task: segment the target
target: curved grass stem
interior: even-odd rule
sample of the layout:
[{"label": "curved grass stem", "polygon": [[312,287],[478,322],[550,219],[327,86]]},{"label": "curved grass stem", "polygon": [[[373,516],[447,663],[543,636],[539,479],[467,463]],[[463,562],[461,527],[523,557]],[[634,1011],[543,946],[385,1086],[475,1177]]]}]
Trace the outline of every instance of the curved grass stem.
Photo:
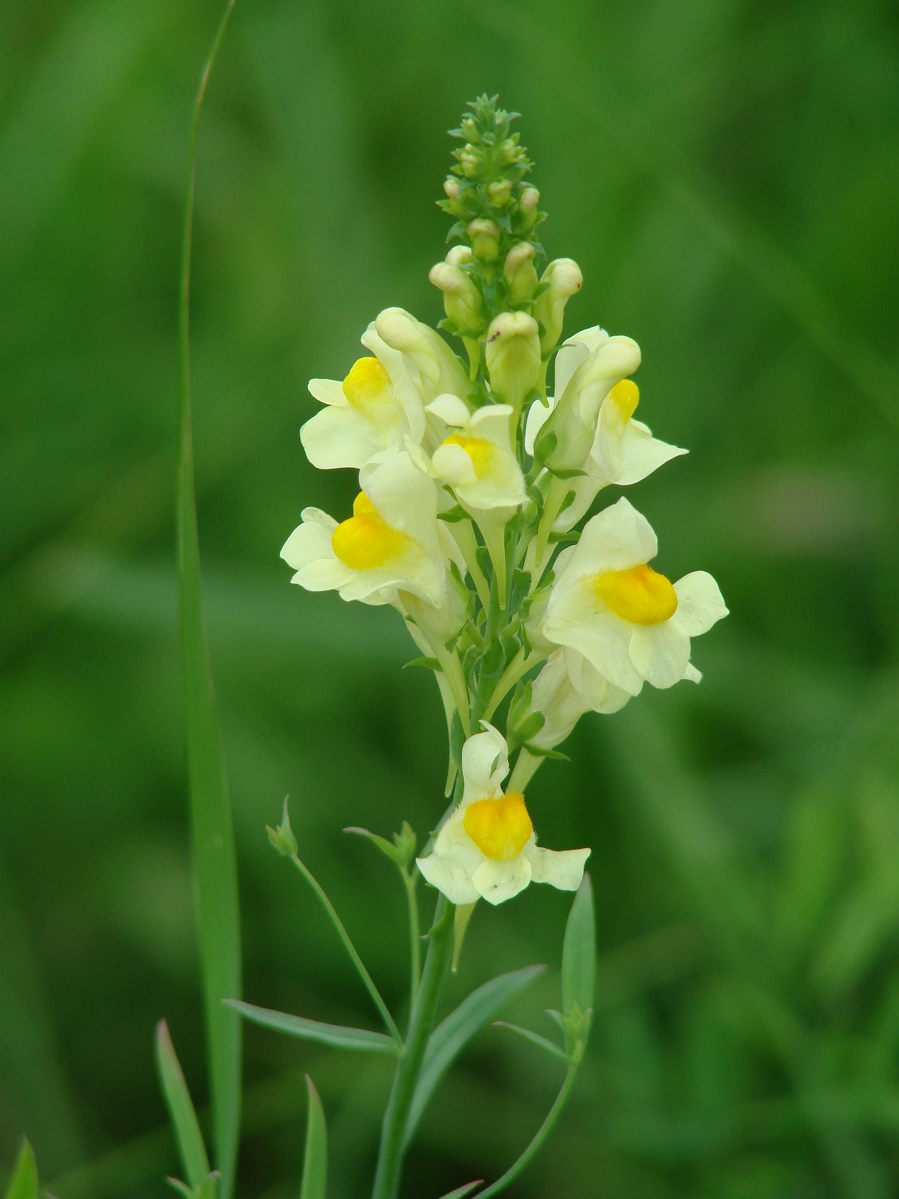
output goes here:
[{"label": "curved grass stem", "polygon": [[364,985],[378,1010],[390,1035],[401,1049],[403,1042],[399,1030],[376,985],[361,959],[343,923],[326,893],[314,876],[296,854],[291,854],[290,860],[310,885],[324,907]]}]

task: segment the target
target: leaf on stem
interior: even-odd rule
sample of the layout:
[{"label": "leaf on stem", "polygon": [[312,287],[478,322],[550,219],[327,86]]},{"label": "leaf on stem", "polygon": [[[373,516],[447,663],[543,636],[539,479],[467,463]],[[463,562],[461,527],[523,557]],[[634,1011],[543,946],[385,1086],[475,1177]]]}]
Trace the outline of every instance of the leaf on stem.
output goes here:
[{"label": "leaf on stem", "polygon": [[483,985],[466,998],[438,1027],[431,1036],[410,1108],[404,1136],[405,1145],[411,1141],[420,1118],[436,1087],[457,1056],[476,1033],[495,1017],[502,1005],[529,986],[546,968],[542,965],[535,965],[497,977]]},{"label": "leaf on stem", "polygon": [[39,1184],[37,1167],[34,1152],[27,1139],[23,1139],[13,1172],[5,1193],[5,1199],[39,1199]]},{"label": "leaf on stem", "polygon": [[567,1016],[577,1007],[582,1013],[592,1009],[594,1001],[595,973],[595,927],[592,890],[589,874],[585,873],[572,905],[565,932],[562,959],[562,987],[563,1013]]},{"label": "leaf on stem", "polygon": [[368,1030],[328,1024],[234,1000],[226,1000],[227,1005],[253,1023],[301,1039],[313,1041],[333,1047],[354,1050],[395,1054],[397,1050],[396,1042],[389,1036]]},{"label": "leaf on stem", "polygon": [[562,1017],[566,1035],[568,1054],[572,1061],[578,1060],[586,1045],[594,1001],[595,977],[595,924],[592,891],[589,875],[585,873],[571,908],[564,937],[562,959]]},{"label": "leaf on stem", "polygon": [[306,1080],[308,1091],[308,1114],[300,1199],[325,1199],[327,1175],[327,1130],[323,1108],[317,1090],[308,1074]]},{"label": "leaf on stem", "polygon": [[209,1161],[193,1103],[165,1021],[161,1020],[157,1026],[156,1047],[156,1057],[164,1096],[174,1129],[180,1157],[191,1190],[198,1190],[210,1174]]},{"label": "leaf on stem", "polygon": [[507,1029],[517,1034],[526,1040],[554,1056],[564,1061],[568,1061],[568,1056],[562,1048],[541,1035],[519,1026],[503,1021],[495,1021],[494,1027]]}]

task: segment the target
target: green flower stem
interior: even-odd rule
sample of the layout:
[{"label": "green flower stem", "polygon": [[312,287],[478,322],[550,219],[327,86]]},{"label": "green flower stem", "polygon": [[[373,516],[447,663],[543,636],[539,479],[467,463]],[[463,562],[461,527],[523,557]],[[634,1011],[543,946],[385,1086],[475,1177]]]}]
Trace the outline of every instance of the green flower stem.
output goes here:
[{"label": "green flower stem", "polygon": [[539,655],[527,654],[520,649],[499,680],[484,714],[484,718],[489,720],[498,706],[512,688],[540,659]]},{"label": "green flower stem", "polygon": [[410,971],[411,975],[410,992],[410,1011],[414,1010],[417,999],[421,976],[421,946],[419,913],[417,891],[417,873],[413,865],[412,873],[407,869],[402,870],[402,877],[407,897],[409,914],[410,954]]},{"label": "green flower stem", "polygon": [[383,1122],[379,1156],[372,1199],[396,1199],[403,1165],[403,1140],[413,1096],[447,976],[453,940],[452,934],[455,908],[441,895],[436,909],[434,923],[429,936],[429,945],[416,1003],[412,1012],[408,1037],[399,1059],[392,1089]]},{"label": "green flower stem", "polygon": [[522,748],[517,759],[507,785],[508,790],[523,793],[545,758],[532,755],[526,748]]},{"label": "green flower stem", "polygon": [[432,641],[429,637],[429,642],[446,678],[460,717],[466,737],[471,736],[471,727],[469,716],[468,690],[464,678],[459,658],[457,653],[448,651],[438,638]]},{"label": "green flower stem", "polygon": [[539,1129],[527,1147],[511,1167],[498,1179],[483,1191],[478,1193],[477,1199],[490,1199],[501,1192],[519,1176],[538,1152],[554,1127],[569,1095],[577,1072],[577,1063],[572,1061],[569,1065],[564,1082],[551,1108]]},{"label": "green flower stem", "polygon": [[489,601],[489,587],[484,575],[479,566],[476,555],[477,541],[471,521],[458,522],[457,530],[454,530],[455,539],[465,562],[466,567],[475,587],[482,606],[486,608]]},{"label": "green flower stem", "polygon": [[362,981],[379,1012],[390,1035],[401,1049],[403,1042],[400,1032],[374,982],[362,961],[344,925],[324,890],[296,853],[289,858],[309,884],[323,905]]}]

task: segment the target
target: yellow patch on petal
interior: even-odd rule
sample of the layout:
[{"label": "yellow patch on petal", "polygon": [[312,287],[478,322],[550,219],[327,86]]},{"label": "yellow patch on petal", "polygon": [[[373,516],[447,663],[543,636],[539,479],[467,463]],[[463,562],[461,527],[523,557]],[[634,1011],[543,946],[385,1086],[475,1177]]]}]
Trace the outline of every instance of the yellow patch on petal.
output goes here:
[{"label": "yellow patch on petal", "polygon": [[396,396],[387,370],[377,357],[365,357],[358,359],[344,380],[342,385],[344,394],[352,407],[371,420],[385,404],[395,407]]},{"label": "yellow patch on petal", "polygon": [[678,605],[677,595],[671,582],[663,575],[644,564],[626,570],[606,572],[595,575],[590,582],[595,593],[612,612],[631,623],[647,626],[663,622],[674,614]]},{"label": "yellow patch on petal", "polygon": [[414,544],[414,540],[408,535],[389,526],[379,515],[368,497],[361,491],[353,504],[354,515],[337,526],[332,535],[332,549],[339,560],[353,570],[366,570],[376,568],[408,552]]},{"label": "yellow patch on petal", "polygon": [[444,440],[443,445],[456,445],[463,449],[471,460],[476,476],[480,479],[489,474],[496,455],[496,446],[490,440],[458,434],[454,434]]},{"label": "yellow patch on petal", "polygon": [[631,419],[637,407],[639,400],[639,389],[636,384],[629,379],[623,379],[612,388],[607,399],[615,406],[624,424]]},{"label": "yellow patch on petal", "polygon": [[496,860],[504,860],[517,857],[533,832],[533,826],[525,805],[523,794],[511,792],[497,798],[475,801],[465,809],[463,821],[465,830],[486,857]]}]

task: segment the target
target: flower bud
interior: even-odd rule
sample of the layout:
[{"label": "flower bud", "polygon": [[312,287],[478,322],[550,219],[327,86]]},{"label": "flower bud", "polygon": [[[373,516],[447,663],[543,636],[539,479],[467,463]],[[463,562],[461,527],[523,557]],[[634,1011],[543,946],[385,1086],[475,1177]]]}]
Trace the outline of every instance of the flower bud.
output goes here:
[{"label": "flower bud", "polygon": [[450,201],[456,201],[460,195],[461,185],[457,177],[449,175],[443,185],[445,194]]},{"label": "flower bud", "polygon": [[518,140],[516,136],[512,136],[505,139],[498,148],[497,157],[504,165],[511,165],[521,156],[522,152],[518,144]]},{"label": "flower bud", "polygon": [[473,256],[470,247],[463,245],[456,245],[449,250],[445,257],[445,261],[451,265],[460,267],[466,265],[472,261]]},{"label": "flower bud", "polygon": [[434,265],[429,274],[430,282],[444,293],[444,306],[448,319],[455,324],[459,333],[464,336],[476,336],[483,330],[485,322],[481,314],[480,296],[471,277],[457,265],[445,261]]},{"label": "flower bud", "polygon": [[403,309],[394,307],[385,310],[376,318],[375,329],[378,335],[388,346],[405,354],[418,370],[426,391],[430,391],[435,396],[446,392],[463,395],[467,392],[469,385],[462,367],[450,348],[436,331],[418,321]]},{"label": "flower bud", "polygon": [[551,655],[533,683],[528,713],[542,713],[545,719],[541,729],[530,739],[534,745],[543,749],[551,749],[566,739],[581,716],[591,708],[572,684],[565,662],[563,650],[558,649]]},{"label": "flower bud", "polygon": [[509,288],[509,296],[512,303],[516,305],[529,302],[533,297],[538,284],[538,279],[533,263],[535,248],[533,244],[528,242],[519,242],[513,246],[507,255],[504,263],[503,272]]},{"label": "flower bud", "polygon": [[510,200],[513,184],[510,179],[501,179],[493,182],[489,184],[487,190],[489,198],[493,206],[497,208],[503,208],[507,206]]},{"label": "flower bud", "polygon": [[535,455],[541,458],[554,470],[582,470],[593,445],[600,407],[604,398],[616,384],[633,373],[639,366],[641,357],[638,345],[627,336],[614,336],[602,340],[574,372],[535,441]]},{"label": "flower bud", "polygon": [[490,325],[485,348],[485,357],[492,391],[501,401],[512,405],[517,414],[526,395],[535,388],[540,377],[542,365],[538,325],[526,312],[502,312]]},{"label": "flower bud", "polygon": [[464,175],[468,178],[476,178],[480,173],[483,166],[483,154],[477,150],[474,146],[468,143],[459,154],[459,161]]},{"label": "flower bud", "polygon": [[532,186],[526,186],[520,194],[518,200],[521,227],[525,230],[531,229],[536,224],[539,215],[537,207],[539,203],[540,195],[538,190]]},{"label": "flower bud", "polygon": [[571,259],[564,258],[552,261],[545,270],[540,282],[548,285],[537,297],[534,307],[534,317],[544,327],[541,339],[541,351],[547,356],[556,345],[561,334],[565,307],[570,297],[580,290],[583,282],[583,276],[577,264]]},{"label": "flower bud", "polygon": [[467,232],[472,244],[472,251],[475,258],[485,262],[491,262],[497,258],[499,251],[500,228],[494,222],[486,219],[477,219],[470,222],[467,228]]}]

